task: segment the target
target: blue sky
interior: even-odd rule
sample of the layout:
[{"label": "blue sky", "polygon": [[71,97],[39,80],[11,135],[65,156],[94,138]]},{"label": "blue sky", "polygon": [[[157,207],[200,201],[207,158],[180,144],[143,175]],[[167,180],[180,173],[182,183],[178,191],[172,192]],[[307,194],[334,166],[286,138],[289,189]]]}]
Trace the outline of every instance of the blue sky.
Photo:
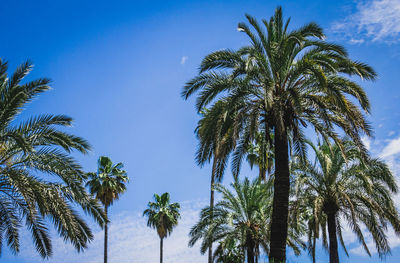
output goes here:
[{"label": "blue sky", "polygon": [[[247,39],[236,30],[238,22],[244,21],[244,14],[248,13],[258,18],[269,18],[277,5],[283,5],[285,17],[292,16],[292,28],[314,20],[324,27],[329,40],[346,45],[352,58],[366,62],[373,66],[380,75],[375,83],[362,83],[371,99],[372,107],[371,121],[375,129],[375,139],[365,141],[373,154],[387,160],[396,174],[400,163],[400,84],[400,0],[330,1],[92,1],[24,1],[2,0],[1,7],[0,57],[9,61],[11,70],[29,58],[34,62],[35,68],[29,78],[50,77],[53,81],[53,90],[31,103],[22,117],[38,113],[60,113],[72,116],[76,121],[71,131],[89,140],[94,150],[87,156],[76,155],[87,171],[95,171],[98,156],[107,155],[117,162],[123,162],[131,180],[126,194],[111,208],[110,256],[111,262],[156,262],[158,247],[156,232],[146,228],[141,213],[154,193],[170,192],[172,199],[183,203],[183,222],[165,243],[166,262],[207,262],[199,255],[198,248],[187,248],[187,231],[197,219],[198,210],[207,203],[209,188],[209,166],[199,169],[194,162],[196,142],[193,132],[198,119],[193,106],[193,99],[186,102],[181,99],[180,92],[185,82],[195,75],[202,57],[213,51],[224,48],[237,48],[247,43]],[[96,239],[85,254],[77,255],[70,246],[55,238],[55,256],[48,262],[101,262],[102,232],[95,226]],[[36,257],[28,236],[23,241],[24,248],[19,256],[14,256],[5,251],[2,259],[6,262],[42,262]],[[342,257],[344,262],[377,262],[378,258],[359,255],[358,245],[349,233],[347,240],[352,251],[350,259]],[[390,236],[393,247],[393,256],[387,257],[386,262],[396,262],[400,254],[400,239]],[[290,262],[309,262],[305,256],[300,258],[290,257]],[[326,252],[320,251],[320,262],[327,262]],[[242,174],[254,178],[254,173],[245,168]],[[224,182],[230,182],[231,175],[227,173]]]}]

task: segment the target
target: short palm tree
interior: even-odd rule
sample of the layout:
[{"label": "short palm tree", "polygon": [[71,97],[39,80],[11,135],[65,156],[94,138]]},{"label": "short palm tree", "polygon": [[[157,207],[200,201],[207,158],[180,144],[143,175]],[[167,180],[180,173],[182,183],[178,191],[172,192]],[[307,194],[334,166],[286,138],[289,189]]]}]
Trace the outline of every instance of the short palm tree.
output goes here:
[{"label": "short palm tree", "polygon": [[224,240],[219,242],[217,246],[213,255],[213,259],[215,260],[215,263],[243,263],[245,258],[244,257],[244,252],[243,250],[238,243],[238,240],[230,239],[226,239]]},{"label": "short palm tree", "polygon": [[27,62],[19,66],[11,76],[7,75],[8,65],[0,59],[0,249],[5,238],[7,244],[14,253],[18,253],[20,249],[19,236],[20,229],[24,224],[32,235],[33,242],[39,254],[44,258],[52,256],[52,245],[48,225],[51,221],[60,236],[73,244],[78,251],[84,249],[93,238],[91,230],[75,209],[79,207],[92,216],[102,226],[106,220],[100,205],[86,191],[83,183],[86,177],[80,165],[70,154],[74,150],[85,154],[90,149],[89,145],[84,139],[60,130],[71,126],[72,119],[64,115],[53,115],[49,114],[34,116],[25,121],[18,120],[19,115],[29,102],[42,93],[50,89],[50,80],[43,78],[23,83],[23,79],[32,69],[32,64]]},{"label": "short palm tree", "polygon": [[339,127],[365,152],[359,133],[371,134],[371,129],[364,116],[370,109],[369,101],[363,89],[348,76],[357,76],[369,80],[374,79],[376,75],[372,68],[363,63],[351,60],[342,46],[326,42],[322,28],[313,22],[294,30],[289,30],[289,19],[284,21],[280,6],[269,21],[263,20],[261,26],[253,17],[245,15],[252,29],[245,23],[239,23],[238,30],[245,33],[250,40],[250,44],[237,50],[222,50],[214,52],[205,57],[201,63],[199,75],[185,84],[182,94],[185,99],[198,92],[196,107],[198,112],[204,107],[209,107],[211,111],[216,101],[226,101],[227,107],[235,117],[233,127],[235,139],[238,143],[233,158],[234,163],[240,163],[246,153],[248,143],[254,140],[257,134],[261,129],[267,137],[273,132],[274,165],[275,169],[274,192],[271,233],[271,243],[270,260],[276,262],[284,262],[286,257],[286,242],[288,230],[289,198],[290,190],[289,149],[289,137],[293,142],[293,149],[305,159],[305,147],[303,131],[305,127],[311,127],[324,136],[333,138],[337,144],[342,145],[336,132]]},{"label": "short palm tree", "polygon": [[[337,145],[332,145],[326,142],[317,146],[310,142],[309,143],[315,155],[315,162],[299,163],[298,168],[294,172],[297,176],[297,197],[308,215],[308,232],[310,253],[315,260],[315,241],[322,232],[323,243],[326,248],[329,246],[330,263],[338,263],[338,239],[348,256],[347,250],[342,235],[342,227],[345,221],[357,237],[367,253],[371,255],[365,240],[361,226],[365,226],[370,234],[380,256],[387,254],[390,250],[386,234],[387,225],[391,225],[399,236],[400,234],[400,218],[391,196],[398,191],[394,176],[391,173],[386,164],[378,159],[370,158],[363,158],[359,149],[350,141],[344,141],[345,155]],[[326,235],[328,229],[329,245]]]},{"label": "short palm tree", "polygon": [[178,225],[178,220],[180,217],[180,203],[170,203],[170,197],[169,193],[165,193],[160,196],[154,193],[154,202],[148,202],[148,210],[147,208],[142,215],[147,217],[147,226],[157,230],[160,240],[160,263],[164,262],[163,261],[163,241],[166,237],[172,233],[174,227]]},{"label": "short palm tree", "polygon": [[[233,242],[238,242],[238,248],[244,251],[243,255],[246,255],[248,263],[258,262],[259,255],[262,248],[268,255],[269,251],[270,221],[272,210],[272,180],[261,184],[259,179],[251,182],[246,178],[241,182],[237,180],[232,185],[233,191],[219,184],[215,186],[215,190],[222,194],[222,200],[215,205],[213,211],[213,217],[210,219],[211,211],[209,206],[201,210],[199,222],[190,231],[190,237],[189,246],[193,246],[198,241],[202,238],[201,253],[205,253],[210,243],[219,242],[223,245]],[[305,245],[301,242],[300,236],[293,232],[295,235],[289,235],[288,244],[295,249],[293,250],[298,254]]]},{"label": "short palm tree", "polygon": [[113,164],[110,158],[105,156],[101,156],[98,160],[98,168],[97,173],[88,173],[89,179],[86,184],[89,188],[90,193],[95,196],[97,200],[98,200],[103,204],[107,220],[104,227],[104,263],[107,263],[108,245],[108,224],[109,220],[108,215],[108,207],[113,204],[114,201],[119,199],[120,195],[126,191],[126,184],[129,180],[127,172],[123,170],[123,164],[121,163]]}]

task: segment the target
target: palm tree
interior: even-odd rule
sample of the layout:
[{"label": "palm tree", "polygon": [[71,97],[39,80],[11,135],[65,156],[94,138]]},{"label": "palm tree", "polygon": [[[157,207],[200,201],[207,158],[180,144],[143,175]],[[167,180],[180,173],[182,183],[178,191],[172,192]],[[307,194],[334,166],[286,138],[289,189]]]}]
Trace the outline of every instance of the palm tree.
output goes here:
[{"label": "palm tree", "polygon": [[390,248],[385,232],[388,224],[392,226],[397,234],[400,235],[400,216],[391,197],[398,189],[394,177],[384,162],[370,157],[364,158],[359,150],[352,141],[344,141],[345,156],[337,145],[332,145],[326,142],[317,146],[310,142],[309,143],[315,154],[315,163],[299,163],[297,168],[294,172],[297,176],[297,198],[309,214],[308,220],[309,246],[313,258],[315,261],[315,239],[319,237],[321,228],[324,247],[329,247],[326,235],[328,229],[330,263],[339,263],[338,250],[338,238],[347,255],[347,250],[342,235],[342,227],[345,221],[351,228],[367,253],[371,255],[365,240],[360,223],[365,226],[370,234],[378,252],[381,257],[390,252]]},{"label": "palm tree", "polygon": [[[210,208],[212,209],[214,205],[214,184],[222,181],[228,159],[235,145],[232,134],[233,130],[231,127],[232,120],[231,115],[227,114],[228,110],[224,101],[218,101],[211,111],[205,108],[200,112],[202,116],[195,131],[199,142],[198,149],[196,155],[196,160],[199,166],[203,166],[205,163],[209,163],[212,160],[211,180],[210,187]],[[212,246],[211,242],[208,252],[208,262],[211,263],[213,262]]]},{"label": "palm tree", "polygon": [[227,240],[220,241],[213,255],[213,257],[216,263],[243,263],[245,258],[244,257],[243,249],[241,249],[239,245],[237,240],[229,239],[225,239]]},{"label": "palm tree", "polygon": [[[191,238],[188,246],[192,246],[202,238],[201,253],[205,253],[210,243],[219,242],[223,245],[228,244],[232,245],[232,242],[238,242],[238,248],[245,251],[247,262],[251,263],[258,262],[261,247],[268,255],[269,251],[269,244],[270,218],[272,210],[272,181],[267,181],[267,183],[260,183],[259,179],[250,182],[246,177],[242,182],[236,180],[232,185],[233,191],[219,184],[215,186],[215,190],[222,194],[222,200],[217,203],[212,210],[208,207],[202,209],[198,223],[192,228],[189,234]],[[300,253],[300,249],[304,247],[299,235],[295,234],[288,237],[288,244],[293,247],[296,254]],[[223,248],[218,247],[215,254]],[[209,217],[213,211],[213,218]]]},{"label": "palm tree", "polygon": [[170,203],[170,195],[166,192],[160,196],[154,193],[154,202],[148,202],[148,210],[147,208],[142,215],[148,217],[147,226],[157,230],[157,232],[160,238],[160,263],[164,262],[163,261],[163,239],[172,233],[174,227],[178,224],[178,220],[180,217],[179,211],[180,207],[179,203]]},{"label": "palm tree", "polygon": [[48,225],[51,221],[60,236],[66,241],[71,242],[78,251],[84,250],[93,238],[91,230],[75,209],[79,207],[89,214],[102,226],[106,220],[100,205],[86,191],[83,183],[86,177],[79,163],[69,154],[74,150],[85,154],[91,148],[84,139],[60,130],[72,125],[72,119],[64,115],[57,115],[45,114],[31,117],[25,121],[18,120],[19,115],[29,102],[34,99],[40,94],[50,89],[50,79],[43,78],[23,83],[23,78],[34,68],[30,62],[22,63],[10,77],[7,73],[8,64],[0,59],[0,249],[4,238],[12,252],[16,253],[20,252],[19,233],[24,224],[31,233],[34,245],[42,258],[49,258],[52,254],[52,245]]},{"label": "palm tree", "polygon": [[120,195],[126,191],[126,184],[129,180],[127,172],[123,170],[123,164],[121,163],[114,164],[109,157],[101,156],[98,160],[98,168],[97,173],[88,173],[89,179],[86,184],[89,188],[90,193],[95,196],[97,200],[98,200],[103,204],[107,220],[104,226],[104,263],[107,263],[108,245],[108,224],[109,220],[108,215],[108,207],[113,204],[114,201],[119,199]]},{"label": "palm tree", "polygon": [[369,101],[364,91],[356,82],[346,77],[355,75],[368,80],[374,79],[377,75],[369,65],[349,59],[346,51],[342,46],[326,42],[322,29],[316,23],[309,23],[295,30],[288,30],[289,20],[284,22],[280,6],[271,19],[262,21],[265,29],[251,16],[246,15],[248,21],[253,28],[254,32],[244,23],[239,23],[238,30],[244,32],[250,39],[250,45],[236,50],[222,50],[214,52],[205,57],[201,63],[199,75],[187,82],[181,95],[186,99],[198,92],[196,107],[199,112],[204,107],[213,107],[218,100],[224,100],[235,115],[233,127],[235,139],[238,143],[233,158],[234,167],[238,167],[246,152],[248,143],[254,140],[257,133],[262,129],[267,137],[273,132],[274,165],[275,169],[274,192],[271,234],[271,242],[270,261],[283,262],[286,256],[286,242],[288,230],[289,196],[290,192],[289,149],[289,137],[293,142],[293,150],[305,158],[304,128],[311,126],[317,133],[332,139],[342,148],[341,140],[336,132],[338,127],[351,137],[364,154],[365,150],[360,137],[360,132],[371,135],[371,129],[364,116],[370,109]]}]

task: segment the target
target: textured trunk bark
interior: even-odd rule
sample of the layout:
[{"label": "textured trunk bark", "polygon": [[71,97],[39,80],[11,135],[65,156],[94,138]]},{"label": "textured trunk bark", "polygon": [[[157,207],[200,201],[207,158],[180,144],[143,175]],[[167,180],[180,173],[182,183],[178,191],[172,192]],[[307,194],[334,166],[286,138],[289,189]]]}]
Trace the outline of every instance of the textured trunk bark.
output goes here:
[{"label": "textured trunk bark", "polygon": [[[213,189],[215,182],[216,167],[217,161],[216,157],[214,155],[213,161],[211,178],[210,189],[210,208],[212,212],[214,205],[214,191]],[[212,243],[208,249],[208,263],[212,263],[213,262],[212,249]],[[211,216],[211,221],[212,219],[212,214]]]},{"label": "textured trunk bark", "polygon": [[163,261],[163,238],[160,238],[160,263],[164,262]]},{"label": "textured trunk bark", "polygon": [[274,142],[275,160],[275,171],[274,186],[273,207],[271,229],[270,257],[270,262],[278,263],[285,262],[286,258],[286,245],[288,229],[288,205],[289,201],[290,179],[287,132],[283,128],[279,128],[277,124],[275,128]]},{"label": "textured trunk bark", "polygon": [[108,244],[108,221],[107,223],[108,219],[108,206],[105,206],[105,214],[107,221],[105,222],[104,235],[104,263],[107,263]]},{"label": "textured trunk bark", "polygon": [[265,183],[266,179],[266,169],[264,169],[260,167],[259,170],[259,176],[260,180],[264,181]]},{"label": "textured trunk bark", "polygon": [[330,263],[339,263],[338,250],[337,234],[336,229],[336,216],[334,213],[330,213],[329,215],[328,213],[328,223],[329,243],[329,255]]}]

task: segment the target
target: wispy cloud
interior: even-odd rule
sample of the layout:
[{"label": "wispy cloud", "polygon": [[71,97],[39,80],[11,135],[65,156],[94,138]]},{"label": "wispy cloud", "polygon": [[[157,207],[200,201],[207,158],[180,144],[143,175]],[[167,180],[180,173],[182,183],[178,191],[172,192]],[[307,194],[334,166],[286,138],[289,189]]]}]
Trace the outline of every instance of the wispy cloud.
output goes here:
[{"label": "wispy cloud", "polygon": [[354,12],[341,21],[336,21],[332,27],[333,31],[345,36],[351,44],[360,44],[368,40],[375,42],[379,41],[386,42],[396,42],[400,40],[400,0],[368,0],[366,1],[358,1]]},{"label": "wispy cloud", "polygon": [[183,56],[181,59],[180,64],[183,65],[185,64],[188,59],[188,56]]},{"label": "wispy cloud", "polygon": [[390,140],[389,141],[387,145],[383,148],[379,155],[379,157],[383,159],[388,159],[386,158],[391,157],[399,153],[400,153],[400,137]]},{"label": "wispy cloud", "polygon": [[[128,263],[132,262],[139,263],[158,262],[159,258],[159,239],[155,230],[148,228],[145,220],[140,213],[124,213],[113,216],[109,231],[109,261],[113,262]],[[164,261],[177,263],[198,262],[206,262],[206,257],[200,254],[199,244],[192,248],[188,248],[188,234],[192,226],[197,222],[200,209],[206,205],[205,201],[190,201],[181,203],[182,207],[181,212],[182,217],[179,224],[173,232],[171,236],[164,240]],[[70,245],[64,243],[62,239],[58,238],[54,240],[54,255],[51,259],[51,262],[58,263],[74,263],[78,262],[93,263],[102,262],[103,256],[103,231],[97,229],[95,233],[95,239],[90,245],[88,250],[83,253],[78,254]],[[34,248],[31,244],[25,243],[19,257],[23,257],[28,262],[43,262],[35,252]],[[30,241],[27,235],[23,240]]]}]

